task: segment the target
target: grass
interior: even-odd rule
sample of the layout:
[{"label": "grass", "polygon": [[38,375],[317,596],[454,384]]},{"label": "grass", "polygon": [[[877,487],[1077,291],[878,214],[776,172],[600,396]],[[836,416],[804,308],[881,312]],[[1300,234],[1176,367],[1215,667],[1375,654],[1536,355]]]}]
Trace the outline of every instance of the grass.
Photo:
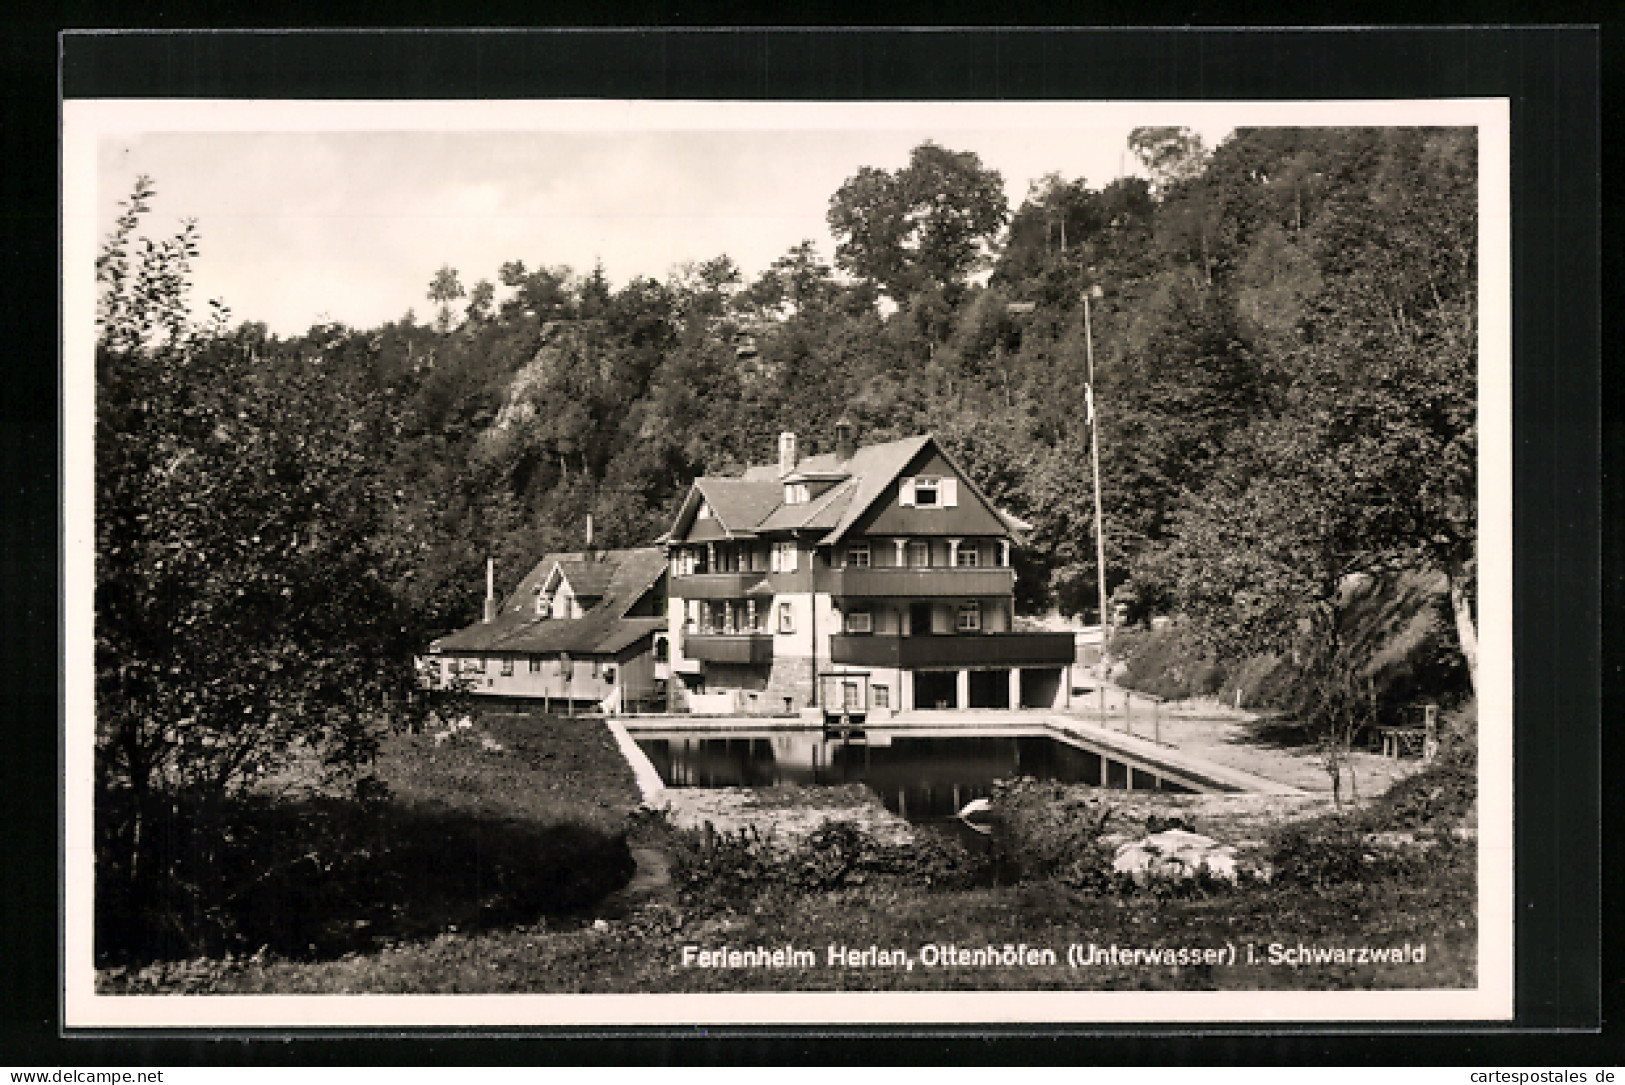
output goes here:
[{"label": "grass", "polygon": [[[604,900],[593,906],[419,932],[323,958],[267,953],[252,957],[194,959],[104,975],[104,990],[260,993],[526,993],[998,989],[1127,990],[1443,988],[1473,986],[1477,946],[1474,846],[1454,830],[1471,819],[1473,768],[1460,757],[1447,758],[1356,814],[1331,814],[1288,822],[1266,841],[1277,873],[1271,884],[1136,887],[1105,877],[1080,877],[1068,853],[1086,851],[1110,819],[1101,819],[1078,790],[1027,791],[1016,819],[1023,844],[999,863],[927,834],[907,849],[883,844],[851,825],[835,823],[788,852],[750,840],[677,830],[657,817],[630,817],[637,791],[601,721],[495,717],[479,727],[505,748],[494,753],[472,738],[435,745],[431,736],[399,736],[379,761],[393,803],[496,823],[574,823],[664,850],[673,859],[673,885],[639,906]],[[1147,949],[1235,946],[1237,964],[1067,966],[1067,949],[1089,943]],[[1321,947],[1426,945],[1426,960],[1403,963],[1329,963],[1300,967],[1268,961],[1270,944]],[[1003,947],[1006,943],[1051,948],[1058,963],[987,967],[926,967],[919,954],[924,946]],[[803,969],[685,967],[684,947],[749,949],[755,945],[812,951],[816,963]],[[916,967],[838,968],[827,964],[831,946],[902,948]],[[1147,817],[1142,798],[1118,817]]]},{"label": "grass", "polygon": [[262,955],[310,963],[448,932],[495,930],[552,917],[586,914],[631,877],[634,865],[626,838],[628,815],[639,800],[635,782],[601,720],[538,717],[494,716],[438,742],[429,734],[391,736],[363,788],[304,787],[282,794],[256,793],[215,805],[178,796],[146,834],[142,860],[134,870],[112,829],[121,823],[118,795],[102,796],[97,817],[106,828],[98,859],[97,952],[108,985],[133,989],[162,985],[173,961]]},{"label": "grass", "polygon": [[[1255,891],[1171,900],[1154,896],[1100,896],[1070,890],[1054,881],[927,893],[908,883],[885,882],[813,893],[765,893],[748,912],[695,914],[678,907],[653,908],[600,930],[583,924],[560,929],[542,925],[478,936],[449,935],[380,954],[312,965],[287,962],[255,963],[218,978],[205,989],[238,992],[645,992],[1002,989],[1156,990],[1420,988],[1472,986],[1476,951],[1474,902],[1463,884],[1347,884],[1328,891]],[[984,946],[990,943],[1052,947],[1058,966],[854,970],[827,967],[829,945],[901,947],[916,956],[924,945]],[[1066,967],[1068,945],[1092,943],[1147,948],[1236,944],[1243,963],[1250,942],[1261,964],[1230,967]],[[1322,965],[1300,968],[1264,963],[1271,942],[1317,946],[1427,944],[1427,962],[1413,965]],[[684,946],[745,948],[790,945],[815,952],[817,965],[806,970],[684,968]]]}]

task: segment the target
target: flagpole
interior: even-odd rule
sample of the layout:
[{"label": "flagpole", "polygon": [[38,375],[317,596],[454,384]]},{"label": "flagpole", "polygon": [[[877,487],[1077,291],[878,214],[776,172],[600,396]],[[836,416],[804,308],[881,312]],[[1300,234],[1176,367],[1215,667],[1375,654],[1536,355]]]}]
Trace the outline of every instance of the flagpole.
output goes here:
[{"label": "flagpole", "polygon": [[[1087,370],[1086,399],[1093,477],[1098,592],[1100,612],[1102,677],[1105,673],[1104,665],[1108,626],[1106,575],[1099,459],[1098,449],[1099,445],[1097,413],[1093,392],[1094,376],[1091,313],[1091,297],[1102,297],[1103,293],[1098,283],[1084,293]],[[1104,714],[1104,692],[1102,687],[1102,714]]]}]

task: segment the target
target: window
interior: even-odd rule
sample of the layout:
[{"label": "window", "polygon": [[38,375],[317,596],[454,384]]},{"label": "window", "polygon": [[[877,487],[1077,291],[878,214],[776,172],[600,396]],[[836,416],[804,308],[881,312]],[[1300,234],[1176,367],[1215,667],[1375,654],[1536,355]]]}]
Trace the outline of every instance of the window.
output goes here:
[{"label": "window", "polygon": [[761,632],[761,616],[755,599],[746,600],[745,621],[746,629],[750,632]]},{"label": "window", "polygon": [[917,539],[911,541],[909,545],[909,565],[913,567],[929,567],[931,563],[931,549],[929,541]]},{"label": "window", "polygon": [[981,630],[981,604],[977,600],[959,604],[957,629],[962,632],[977,632]]},{"label": "window", "polygon": [[486,659],[482,657],[471,661],[470,670],[482,674],[486,673],[487,667]]},{"label": "window", "polygon": [[615,668],[612,666],[605,666],[602,671],[603,680],[607,683],[614,683],[615,679]]},{"label": "window", "polygon": [[809,489],[806,483],[787,483],[784,488],[784,504],[789,505],[801,505],[809,502]]},{"label": "window", "polygon": [[970,544],[962,544],[957,551],[957,566],[962,567],[978,567],[980,555],[976,544]]},{"label": "window", "polygon": [[899,504],[905,506],[932,507],[957,507],[957,479],[950,477],[905,477],[900,480],[899,491]]},{"label": "window", "polygon": [[537,657],[532,657],[529,661],[529,672],[535,674],[541,672],[541,659]]},{"label": "window", "polygon": [[591,667],[591,675],[594,679],[600,677],[601,673],[601,661],[595,658],[592,662]]},{"label": "window", "polygon": [[863,708],[860,684],[856,682],[848,681],[842,683],[843,689],[843,697],[842,706],[844,710],[850,712]]},{"label": "window", "polygon": [[697,511],[696,516],[697,520],[708,520],[713,518],[712,510],[708,503],[703,500]]},{"label": "window", "polygon": [[781,601],[778,606],[778,633],[794,633],[793,613],[790,601]]},{"label": "window", "polygon": [[501,674],[506,677],[514,675],[514,660],[510,657],[503,659],[501,663]]},{"label": "window", "polygon": [[847,548],[847,564],[856,567],[869,567],[871,563],[870,547],[867,542],[849,544]]},{"label": "window", "polygon": [[773,572],[795,572],[798,567],[798,550],[795,541],[777,542],[774,547]]},{"label": "window", "polygon": [[873,628],[872,613],[868,610],[855,610],[847,613],[845,618],[846,632],[856,634],[867,634],[872,632]]},{"label": "window", "polygon": [[889,688],[885,685],[873,685],[872,692],[874,707],[879,708],[889,708]]}]

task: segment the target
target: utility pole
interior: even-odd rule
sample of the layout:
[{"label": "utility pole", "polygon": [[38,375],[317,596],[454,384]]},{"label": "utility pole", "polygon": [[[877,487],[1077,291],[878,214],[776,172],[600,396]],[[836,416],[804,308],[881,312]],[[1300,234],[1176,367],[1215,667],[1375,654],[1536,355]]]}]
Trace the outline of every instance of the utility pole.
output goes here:
[{"label": "utility pole", "polygon": [[1102,722],[1105,716],[1104,683],[1106,675],[1106,649],[1109,642],[1105,560],[1102,524],[1103,520],[1100,477],[1098,427],[1095,399],[1093,392],[1094,376],[1091,313],[1091,299],[1104,296],[1101,288],[1097,283],[1084,293],[1087,369],[1086,398],[1087,419],[1089,423],[1097,552],[1097,576],[1101,637],[1100,682],[1098,686]]}]

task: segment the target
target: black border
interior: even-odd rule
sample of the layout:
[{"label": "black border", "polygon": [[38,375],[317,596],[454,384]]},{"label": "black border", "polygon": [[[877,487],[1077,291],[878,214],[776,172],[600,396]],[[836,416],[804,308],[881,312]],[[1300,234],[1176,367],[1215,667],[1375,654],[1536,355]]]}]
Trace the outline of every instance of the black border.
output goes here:
[{"label": "black border", "polygon": [[[1150,1029],[1121,1026],[1089,1036],[1053,1027],[952,1034],[939,1030],[676,1029],[597,1040],[415,1037],[356,1032],[275,1043],[266,1038],[60,1037],[55,929],[57,772],[58,554],[55,284],[46,254],[56,252],[55,40],[45,86],[35,33],[6,36],[0,63],[1,228],[8,273],[0,299],[10,348],[0,392],[0,487],[6,564],[0,604],[13,636],[0,668],[9,707],[0,802],[8,868],[0,913],[2,1064],[23,1065],[262,1063],[426,1064],[558,1060],[577,1062],[1091,1062],[1107,1066],[1178,1061],[1301,1063],[1394,1062],[1505,1064],[1621,1062],[1618,1037],[1594,1032],[1601,992],[1618,1020],[1623,970],[1600,971],[1599,920],[1621,904],[1619,867],[1606,863],[1611,910],[1599,913],[1601,822],[1602,425],[1607,416],[1609,496],[1617,496],[1619,416],[1600,393],[1599,31],[1582,27],[1253,31],[1215,30],[678,31],[662,30],[550,33],[362,32],[73,35],[62,43],[61,89],[70,96],[344,97],[969,98],[1172,98],[1507,97],[1512,101],[1513,189],[1517,891],[1517,1027],[1337,1027]],[[1609,538],[1608,613],[1621,613],[1618,531]],[[1619,693],[1618,664],[1609,667],[1610,693]]]}]

